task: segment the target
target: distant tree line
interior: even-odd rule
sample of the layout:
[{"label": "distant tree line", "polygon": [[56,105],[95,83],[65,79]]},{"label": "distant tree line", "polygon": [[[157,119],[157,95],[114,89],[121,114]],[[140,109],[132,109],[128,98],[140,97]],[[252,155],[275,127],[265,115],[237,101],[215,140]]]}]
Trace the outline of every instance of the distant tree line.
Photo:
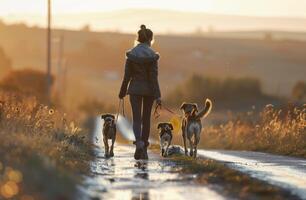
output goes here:
[{"label": "distant tree line", "polygon": [[259,105],[271,102],[277,101],[277,98],[273,97],[267,95],[262,92],[261,84],[259,80],[254,78],[231,78],[221,79],[206,77],[198,75],[193,75],[184,82],[184,83],[176,87],[166,98],[166,102],[170,105],[175,106],[179,106],[182,102],[182,101],[199,103],[202,106],[205,98],[209,98],[216,102],[217,108],[224,109],[236,109],[248,107],[249,108],[254,105]]},{"label": "distant tree line", "polygon": [[[24,69],[26,70],[18,70],[9,72],[8,75],[3,78],[0,82],[0,89],[5,91],[9,91],[21,93],[25,95],[34,96],[42,103],[47,102],[46,83],[46,74],[43,72],[38,71],[29,69]],[[54,78],[52,76],[52,83],[54,82]]]},{"label": "distant tree line", "polygon": [[5,53],[3,49],[0,46],[0,78],[4,76],[2,75],[4,75],[10,70],[12,65],[11,60]]}]

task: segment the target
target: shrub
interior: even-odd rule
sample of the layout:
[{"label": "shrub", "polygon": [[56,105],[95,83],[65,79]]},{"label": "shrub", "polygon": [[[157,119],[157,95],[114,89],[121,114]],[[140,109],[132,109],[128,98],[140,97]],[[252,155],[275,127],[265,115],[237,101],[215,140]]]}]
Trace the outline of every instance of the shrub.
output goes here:
[{"label": "shrub", "polygon": [[298,81],[294,86],[292,90],[292,96],[294,100],[299,101],[305,101],[306,99],[306,83],[303,81]]},{"label": "shrub", "polygon": [[[5,53],[4,51],[0,46],[0,75],[1,77],[9,71],[11,67],[11,61]],[[0,21],[0,25],[1,27],[1,23]]]},{"label": "shrub", "polygon": [[223,80],[214,78],[204,77],[197,75],[193,75],[182,84],[173,90],[166,98],[167,103],[178,106],[184,101],[202,103],[204,98],[208,97],[217,102],[217,106],[220,108],[226,108],[228,109],[247,106],[249,107],[262,101],[268,102],[274,99],[262,93],[260,81],[256,79],[250,78],[228,78]]},{"label": "shrub", "polygon": [[[0,87],[3,89],[8,91],[21,92],[24,94],[31,96],[35,96],[40,102],[47,102],[48,98],[46,85],[46,74],[42,72],[29,69],[25,69],[25,70],[12,71],[5,77],[3,79],[0,83]],[[52,81],[53,83],[53,79],[52,77]]]},{"label": "shrub", "polygon": [[[76,184],[81,178],[77,175],[86,173],[89,169],[89,162],[91,159],[91,147],[90,136],[84,131],[76,125],[76,123],[68,118],[66,114],[42,104],[33,97],[7,92],[0,91],[0,193],[0,198],[2,197],[19,199],[27,194],[37,199],[72,199],[76,189]],[[9,173],[18,174],[18,180],[12,179],[13,176],[9,176]]]},{"label": "shrub", "polygon": [[216,126],[205,127],[202,134],[201,143],[202,146],[208,148],[216,148],[246,150],[251,150],[267,152],[271,152],[279,154],[301,156],[306,158],[306,106],[299,107],[289,106],[287,108],[279,109],[274,108],[272,104],[268,104],[258,116],[252,111],[242,115],[223,124]]}]

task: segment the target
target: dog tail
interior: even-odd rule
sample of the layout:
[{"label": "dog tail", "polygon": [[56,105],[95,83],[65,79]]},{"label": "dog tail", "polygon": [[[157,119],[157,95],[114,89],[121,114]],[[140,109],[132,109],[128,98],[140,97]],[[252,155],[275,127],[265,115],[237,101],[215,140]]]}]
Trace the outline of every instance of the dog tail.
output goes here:
[{"label": "dog tail", "polygon": [[209,114],[211,112],[212,106],[212,101],[210,99],[206,99],[205,104],[205,106],[203,110],[197,114],[196,118],[199,119],[204,118],[202,117],[206,118]]}]

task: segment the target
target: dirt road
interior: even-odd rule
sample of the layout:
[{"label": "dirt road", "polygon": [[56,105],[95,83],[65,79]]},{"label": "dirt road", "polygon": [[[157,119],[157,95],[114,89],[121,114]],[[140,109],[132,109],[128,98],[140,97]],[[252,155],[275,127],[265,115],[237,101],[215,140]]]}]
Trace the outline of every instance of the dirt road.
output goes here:
[{"label": "dirt road", "polygon": [[[196,185],[192,180],[194,179],[193,175],[183,175],[176,172],[177,165],[170,161],[162,160],[156,155],[150,153],[150,160],[146,162],[136,162],[133,158],[133,146],[117,145],[115,149],[115,157],[110,159],[105,159],[103,155],[102,144],[102,122],[98,119],[96,123],[95,142],[98,147],[96,150],[97,158],[92,164],[93,177],[88,177],[80,189],[84,195],[81,199],[88,199],[88,197],[100,199],[177,199],[189,199],[192,193],[192,199],[203,199],[204,195],[208,199],[229,199],[220,195],[217,188],[212,188]],[[253,177],[285,189],[296,195],[302,199],[306,199],[306,159],[301,159],[256,152],[238,151],[217,151],[199,150],[197,155],[209,158],[225,163],[227,166],[248,174]],[[125,119],[121,117],[118,123],[118,128],[121,134],[128,140],[133,140],[133,136],[131,126]],[[167,195],[171,192],[171,196]]]},{"label": "dirt road", "polygon": [[306,161],[305,159],[274,155],[266,153],[243,151],[224,151],[226,150],[215,151],[199,150],[199,155],[226,163],[230,167],[238,170],[248,174],[253,177],[261,180],[266,181],[272,184],[288,190],[302,199],[306,199]]},{"label": "dirt road", "polygon": [[186,175],[180,174],[177,170],[180,166],[171,161],[160,159],[159,155],[157,155],[150,153],[150,161],[135,161],[133,157],[134,147],[130,145],[116,145],[115,150],[115,157],[107,159],[104,158],[104,154],[102,142],[101,125],[100,119],[96,124],[96,129],[95,142],[97,146],[96,151],[97,158],[92,164],[91,168],[92,172],[92,176],[86,177],[84,182],[80,187],[80,191],[79,199],[115,199],[119,200],[134,199],[153,199],[181,200],[190,199],[192,194],[192,199],[199,200],[204,198],[220,200],[225,198],[216,192],[217,188],[211,188],[195,184],[193,181],[195,175]]}]

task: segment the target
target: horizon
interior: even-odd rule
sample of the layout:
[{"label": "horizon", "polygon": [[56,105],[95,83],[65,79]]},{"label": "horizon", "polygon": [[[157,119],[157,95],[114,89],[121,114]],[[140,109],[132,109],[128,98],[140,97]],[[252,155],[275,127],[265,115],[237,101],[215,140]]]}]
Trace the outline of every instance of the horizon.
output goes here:
[{"label": "horizon", "polygon": [[[267,30],[292,31],[306,31],[302,25],[306,20],[306,0],[284,0],[280,3],[276,0],[260,0],[255,3],[250,0],[236,0],[235,2],[227,0],[208,0],[204,2],[200,0],[192,0],[188,2],[177,2],[169,1],[165,2],[161,0],[151,1],[141,1],[137,0],[132,2],[123,0],[118,0],[106,3],[100,0],[90,0],[86,2],[79,0],[52,0],[52,9],[53,17],[52,24],[54,28],[59,28],[76,30],[89,25],[93,31],[116,31],[129,33],[133,33],[137,30],[139,25],[143,23],[154,29],[156,33],[188,33],[196,31],[198,29],[209,30],[211,26],[218,31],[246,31]],[[23,2],[19,0],[1,0],[0,17],[6,24],[24,23],[29,26],[33,26],[46,27],[46,16],[47,0],[38,2],[34,0]],[[266,19],[275,21],[270,23],[256,21]],[[218,19],[206,19],[205,16],[212,16]],[[180,14],[184,15],[187,17],[182,19]],[[234,18],[231,22],[228,18]],[[290,6],[290,10],[286,9]]]},{"label": "horizon", "polygon": [[[195,11],[184,11],[164,9],[155,9],[157,8],[145,9],[132,8],[130,9],[123,9],[111,11],[80,13],[58,14],[53,14],[52,25],[54,29],[79,30],[89,25],[91,31],[100,32],[112,32],[133,33],[138,29],[140,24],[145,24],[153,29],[158,34],[188,34],[197,32],[200,29],[203,33],[211,31],[212,28],[214,32],[244,32],[269,31],[292,32],[305,32],[306,30],[301,24],[306,23],[306,18],[289,17],[263,16],[238,15],[232,14],[220,14]],[[36,27],[45,28],[46,24],[46,18],[44,15],[34,14],[21,14],[2,16],[0,15],[0,21],[1,21],[8,25],[22,23],[30,27]],[[194,17],[200,20],[193,20]]]},{"label": "horizon", "polygon": [[[271,17],[299,17],[297,18],[306,17],[306,0],[282,0],[282,3],[278,0],[259,0],[255,2],[251,0],[235,0],[236,4],[231,0],[207,0],[204,2],[201,0],[190,0],[188,3],[184,2],[171,0],[166,2],[162,0],[149,1],[147,0],[135,0],[131,2],[124,0],[117,0],[107,3],[102,0],[89,0],[85,2],[81,0],[52,0],[53,14],[76,14],[113,11],[116,11],[128,9],[149,9],[168,10],[194,12],[203,12],[211,14],[226,15],[254,16]],[[47,0],[38,2],[35,0],[22,1],[18,0],[1,0],[0,16],[14,14],[44,14],[47,6]],[[289,6],[291,10],[287,10]]]}]

